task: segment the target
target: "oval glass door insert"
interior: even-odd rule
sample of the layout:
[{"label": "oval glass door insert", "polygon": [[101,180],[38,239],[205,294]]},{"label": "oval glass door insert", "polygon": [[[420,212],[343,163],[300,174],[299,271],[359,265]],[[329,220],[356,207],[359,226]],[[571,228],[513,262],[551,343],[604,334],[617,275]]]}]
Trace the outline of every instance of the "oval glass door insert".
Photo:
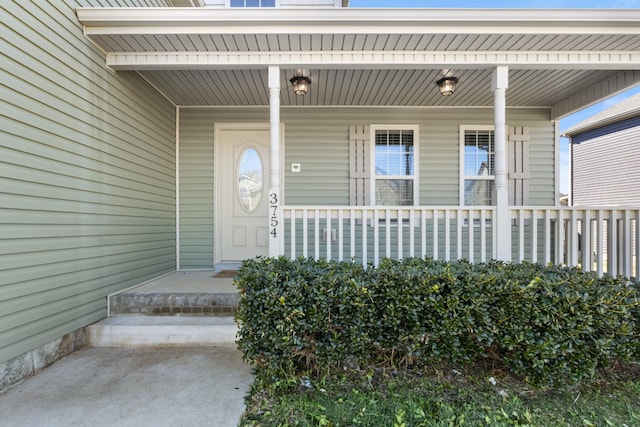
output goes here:
[{"label": "oval glass door insert", "polygon": [[237,179],[237,194],[241,207],[248,213],[252,213],[258,208],[263,192],[263,169],[261,160],[258,152],[253,148],[248,148],[243,151],[238,164]]}]

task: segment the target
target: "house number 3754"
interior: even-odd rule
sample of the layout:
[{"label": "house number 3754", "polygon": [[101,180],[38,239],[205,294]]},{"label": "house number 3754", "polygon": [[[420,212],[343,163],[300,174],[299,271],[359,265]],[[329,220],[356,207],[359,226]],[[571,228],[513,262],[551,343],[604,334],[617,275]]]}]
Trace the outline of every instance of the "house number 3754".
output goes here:
[{"label": "house number 3754", "polygon": [[277,193],[270,193],[269,200],[270,225],[270,233],[273,238],[277,238],[278,234],[277,227],[279,223],[277,214],[279,201]]}]

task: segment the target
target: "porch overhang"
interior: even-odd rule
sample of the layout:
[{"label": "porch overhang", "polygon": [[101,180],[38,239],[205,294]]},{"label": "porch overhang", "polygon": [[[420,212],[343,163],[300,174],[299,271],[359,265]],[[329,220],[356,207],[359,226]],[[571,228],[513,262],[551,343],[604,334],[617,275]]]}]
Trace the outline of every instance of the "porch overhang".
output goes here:
[{"label": "porch overhang", "polygon": [[[347,106],[492,107],[493,99],[490,88],[491,70],[504,64],[510,69],[510,85],[506,100],[509,107],[549,107],[551,119],[556,119],[640,83],[640,10],[384,9],[319,9],[310,14],[308,9],[110,8],[78,8],[77,14],[86,34],[106,55],[106,66],[118,71],[136,71],[176,105],[269,105],[266,87],[268,66],[281,66],[281,98],[283,106]],[[311,69],[313,84],[309,96],[297,97],[290,93],[287,80],[297,68]],[[459,77],[460,84],[454,96],[442,97],[434,88],[435,81],[445,74]],[[401,81],[421,82],[420,90],[402,85]],[[377,90],[371,91],[372,80]]]},{"label": "porch overhang", "polygon": [[637,22],[640,17],[640,10],[604,9],[460,9],[431,8],[365,9],[358,8],[314,9],[312,14],[308,9],[248,8],[209,9],[205,8],[98,8],[77,8],[78,19],[90,30],[86,34],[112,34],[116,29],[125,30],[134,27],[147,34],[163,34],[169,29],[181,29],[183,33],[216,34],[222,33],[233,34],[250,30],[258,34],[296,30],[303,34],[347,34],[351,33],[408,34],[427,30],[431,33],[452,34],[628,34],[638,34]]}]

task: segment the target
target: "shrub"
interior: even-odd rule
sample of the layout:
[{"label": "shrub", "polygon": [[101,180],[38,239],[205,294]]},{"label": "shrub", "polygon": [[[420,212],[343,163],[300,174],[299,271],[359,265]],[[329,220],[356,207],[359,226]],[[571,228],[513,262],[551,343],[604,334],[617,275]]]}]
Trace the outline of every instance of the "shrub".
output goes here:
[{"label": "shrub", "polygon": [[545,267],[530,265],[503,265],[507,280],[500,289],[493,308],[492,322],[498,332],[496,344],[504,364],[517,374],[535,383],[552,383],[577,384],[593,376],[598,367],[607,367],[613,360],[631,358],[634,332],[633,308],[638,304],[638,293],[621,279],[599,278],[594,274],[555,266]]},{"label": "shrub", "polygon": [[446,262],[427,259],[384,260],[376,267],[364,268],[357,263],[306,259],[289,260],[281,257],[246,260],[234,281],[242,293],[237,318],[239,325],[238,345],[246,359],[271,370],[300,371],[319,371],[324,367],[358,368],[372,366],[407,367],[435,362],[470,363],[489,357],[534,384],[577,384],[592,377],[597,369],[619,359],[639,357],[638,334],[640,326],[638,302],[639,290],[622,279],[602,278],[573,269],[533,264]]},{"label": "shrub", "polygon": [[[632,358],[637,361],[640,361],[640,304],[636,303],[632,309],[632,316],[635,321],[634,330],[634,336],[630,342]],[[637,278],[638,281],[631,286],[634,286],[636,297],[640,296],[640,278]]]}]

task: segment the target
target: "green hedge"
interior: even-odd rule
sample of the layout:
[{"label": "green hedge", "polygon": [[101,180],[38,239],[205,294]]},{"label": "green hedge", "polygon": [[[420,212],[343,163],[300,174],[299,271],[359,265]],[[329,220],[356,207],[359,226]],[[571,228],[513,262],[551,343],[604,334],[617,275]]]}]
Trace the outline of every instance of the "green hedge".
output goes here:
[{"label": "green hedge", "polygon": [[282,257],[250,259],[244,262],[234,282],[242,293],[237,318],[240,325],[238,344],[246,359],[270,369],[316,371],[328,366],[366,367],[372,364],[399,367],[420,366],[431,362],[471,363],[484,359],[491,359],[534,384],[577,384],[592,377],[598,368],[609,366],[613,361],[638,357],[640,353],[639,289],[622,279],[602,278],[573,269],[532,264],[445,262],[428,259],[383,260],[379,266],[365,269],[357,263],[304,259],[290,260]]}]

